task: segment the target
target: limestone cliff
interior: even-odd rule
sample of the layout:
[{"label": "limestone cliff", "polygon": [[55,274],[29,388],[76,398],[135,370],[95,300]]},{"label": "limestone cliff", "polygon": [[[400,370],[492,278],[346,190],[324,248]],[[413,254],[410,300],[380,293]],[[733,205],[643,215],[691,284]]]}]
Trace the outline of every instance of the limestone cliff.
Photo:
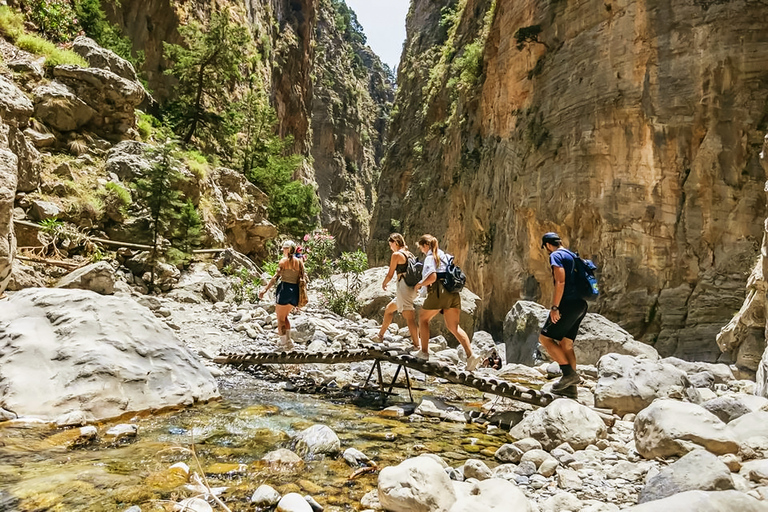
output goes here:
[{"label": "limestone cliff", "polygon": [[[293,151],[309,158],[294,176],[306,182],[316,183],[321,204],[321,222],[337,239],[342,250],[365,246],[383,149],[383,141],[389,109],[393,98],[393,85],[379,60],[363,42],[349,40],[345,24],[338,21],[337,0],[248,0],[243,4],[228,4],[234,16],[239,16],[250,26],[258,52],[263,56],[265,79],[272,104],[277,112],[280,136],[293,136]],[[161,101],[173,96],[173,82],[164,72],[167,66],[162,53],[162,42],[181,43],[177,27],[191,19],[208,19],[211,11],[224,3],[207,1],[188,4],[159,0],[123,4],[122,9],[114,9],[109,15],[133,41],[135,49],[145,51],[144,73],[157,99]]]},{"label": "limestone cliff", "polygon": [[763,188],[765,173],[757,161],[768,114],[768,35],[764,28],[768,5],[754,1],[714,2],[697,0],[649,1],[570,1],[414,0],[407,21],[408,38],[398,74],[398,90],[390,128],[393,138],[383,168],[372,226],[371,260],[383,262],[387,231],[400,226],[410,242],[423,232],[433,232],[469,273],[469,287],[485,300],[484,324],[497,327],[516,299],[535,299],[549,306],[552,286],[546,255],[538,246],[541,232],[559,231],[568,245],[599,263],[603,297],[591,309],[614,320],[663,354],[714,361],[721,356],[714,335],[742,305],[745,282],[757,256],[766,210]]},{"label": "limestone cliff", "polygon": [[312,151],[314,174],[322,207],[321,222],[337,240],[340,249],[349,250],[365,247],[369,237],[370,214],[373,209],[378,171],[383,152],[386,124],[394,94],[392,81],[379,59],[365,44],[360,33],[354,34],[354,27],[348,27],[342,16],[344,7],[330,0],[321,0],[318,19],[314,87],[311,122],[313,138]]}]

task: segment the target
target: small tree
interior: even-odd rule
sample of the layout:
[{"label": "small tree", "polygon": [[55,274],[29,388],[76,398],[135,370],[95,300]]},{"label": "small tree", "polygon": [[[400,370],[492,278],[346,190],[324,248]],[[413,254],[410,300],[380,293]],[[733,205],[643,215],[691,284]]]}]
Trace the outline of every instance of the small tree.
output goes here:
[{"label": "small tree", "polygon": [[207,28],[194,21],[179,29],[185,45],[164,43],[165,56],[174,64],[165,72],[178,78],[177,100],[170,106],[172,120],[177,134],[182,135],[182,142],[187,145],[201,128],[207,130],[209,135],[215,136],[222,127],[224,118],[218,113],[226,110],[228,99],[223,92],[228,87],[234,87],[242,78],[240,67],[248,60],[250,35],[246,27],[231,22],[229,10],[213,13]]},{"label": "small tree", "polygon": [[151,284],[154,284],[155,268],[158,257],[158,250],[162,236],[168,235],[174,222],[180,218],[182,209],[184,205],[180,198],[180,192],[173,187],[182,179],[181,163],[177,156],[178,148],[177,142],[170,140],[161,145],[147,150],[147,154],[151,161],[151,165],[143,177],[136,181],[135,187],[139,198],[148,210],[149,216],[149,226],[152,249],[150,257],[151,271]]}]

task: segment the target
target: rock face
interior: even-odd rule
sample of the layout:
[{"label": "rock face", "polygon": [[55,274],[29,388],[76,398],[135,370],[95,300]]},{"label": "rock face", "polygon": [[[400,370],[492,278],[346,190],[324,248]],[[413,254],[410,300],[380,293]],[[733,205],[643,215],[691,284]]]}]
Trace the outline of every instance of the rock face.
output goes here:
[{"label": "rock face", "polygon": [[558,231],[569,246],[599,264],[602,295],[596,310],[666,356],[713,361],[721,356],[713,337],[743,302],[745,273],[752,269],[766,211],[763,187],[766,174],[756,159],[764,135],[757,130],[768,94],[760,82],[768,71],[768,43],[761,20],[768,16],[768,6],[756,3],[702,3],[675,1],[665,5],[634,2],[610,5],[594,0],[576,4],[565,3],[414,0],[407,22],[408,37],[398,72],[398,92],[389,132],[397,134],[385,157],[373,219],[369,257],[374,264],[386,258],[386,235],[394,218],[408,239],[430,231],[457,257],[484,306],[481,324],[499,325],[515,300],[548,300],[553,288],[546,253],[538,247],[542,232]]},{"label": "rock face", "polygon": [[[33,104],[15,85],[4,77],[0,77],[0,295],[5,290],[9,282],[16,250],[16,241],[13,225],[13,211],[14,201],[19,182],[19,174],[23,175],[30,182],[26,188],[37,186],[36,160],[37,151],[28,146],[23,131],[33,113]],[[25,176],[28,172],[36,177]],[[20,156],[25,158],[20,161]]]},{"label": "rock face", "polygon": [[649,405],[658,397],[683,399],[685,395],[685,391],[690,385],[683,371],[671,365],[656,361],[638,360],[633,357],[615,354],[607,354],[598,361],[598,381],[594,391],[596,407],[610,408],[617,414],[637,413]]},{"label": "rock face", "polygon": [[[721,350],[728,353],[738,366],[759,372],[757,393],[763,396],[768,396],[768,359],[765,354],[766,346],[766,321],[768,317],[768,302],[766,298],[768,291],[768,284],[765,279],[768,274],[768,220],[766,220],[757,262],[748,278],[746,290],[747,296],[739,311],[717,335],[717,343]],[[764,139],[760,160],[763,168],[768,172],[768,134]]]},{"label": "rock face", "polygon": [[[658,354],[652,347],[637,341],[622,328],[598,314],[588,313],[581,325],[574,346],[578,364],[596,364],[604,354],[612,353],[639,356],[652,360],[658,359]],[[549,310],[534,302],[528,301],[518,301],[508,313],[504,321],[503,338],[506,347],[507,361],[531,365],[537,361],[537,353],[546,357],[546,353],[540,347],[538,339],[540,329],[546,320]]]},{"label": "rock face", "polygon": [[[277,114],[279,136],[293,138],[293,152],[309,158],[293,177],[316,185],[321,204],[320,221],[336,237],[340,250],[352,250],[365,246],[368,241],[370,213],[373,207],[387,119],[395,95],[391,76],[357,33],[356,21],[345,26],[343,13],[338,13],[330,0],[248,0],[242,5],[231,5],[231,14],[239,23],[248,24],[260,53],[268,59],[263,72],[268,81],[267,92]],[[133,42],[140,42],[145,55],[144,72],[155,97],[162,102],[173,96],[175,83],[163,72],[169,65],[163,57],[163,43],[182,43],[177,27],[193,16],[207,20],[209,5],[190,13],[184,5],[152,0],[139,5],[104,7],[111,21],[116,22]],[[251,234],[243,232],[242,238]]]},{"label": "rock face", "polygon": [[130,299],[104,296],[89,291],[30,288],[14,294],[0,309],[0,374],[2,381],[0,400],[9,408],[21,414],[50,420],[79,411],[89,421],[119,416],[125,413],[187,404],[218,397],[217,385],[209,370],[175,337],[172,331],[148,310]]},{"label": "rock face", "polygon": [[386,123],[394,96],[393,80],[379,59],[368,47],[355,40],[350,41],[347,34],[337,28],[337,9],[344,9],[343,4],[334,6],[329,0],[320,0],[317,24],[316,75],[312,100],[312,151],[314,174],[322,207],[321,222],[336,239],[340,250],[353,250],[366,247],[369,237],[370,214],[373,209],[379,167],[383,154]]}]

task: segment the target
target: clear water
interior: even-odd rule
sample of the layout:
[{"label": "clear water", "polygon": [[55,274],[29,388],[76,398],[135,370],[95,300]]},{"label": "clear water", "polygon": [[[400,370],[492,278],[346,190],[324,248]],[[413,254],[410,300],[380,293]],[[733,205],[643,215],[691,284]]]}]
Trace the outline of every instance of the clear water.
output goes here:
[{"label": "clear water", "polygon": [[[232,511],[255,510],[249,499],[257,486],[267,483],[282,493],[293,492],[312,495],[328,512],[361,510],[360,499],[377,484],[377,472],[349,479],[354,470],[340,456],[306,461],[303,466],[277,470],[260,460],[265,454],[279,448],[291,448],[291,435],[315,424],[327,424],[341,438],[342,448],[356,447],[383,467],[426,452],[439,454],[451,465],[458,466],[469,458],[479,458],[494,467],[493,452],[508,440],[506,434],[488,435],[480,426],[441,422],[419,422],[381,417],[378,399],[356,400],[346,397],[298,394],[281,390],[278,385],[242,375],[223,379],[220,385],[223,400],[179,410],[145,415],[97,425],[100,437],[93,444],[71,448],[72,431],[39,426],[22,428],[0,424],[0,510],[43,511],[122,511],[137,504],[145,511],[173,510],[173,502],[197,494],[185,487],[186,480],[168,468],[176,462],[185,462],[195,472],[202,466],[210,487],[227,487],[221,497]],[[414,393],[417,403],[422,393],[453,398],[456,405],[477,406],[482,402],[481,393],[453,386],[427,384],[427,390]],[[105,439],[104,434],[112,425],[129,422],[139,425],[139,434],[134,440],[115,444]],[[388,405],[407,400],[407,392],[400,389],[400,398],[388,401]]]}]

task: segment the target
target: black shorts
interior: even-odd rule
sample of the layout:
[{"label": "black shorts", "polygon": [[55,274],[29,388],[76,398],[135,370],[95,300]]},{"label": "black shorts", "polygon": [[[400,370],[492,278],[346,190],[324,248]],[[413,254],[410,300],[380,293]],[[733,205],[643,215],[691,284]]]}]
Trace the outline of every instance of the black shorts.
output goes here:
[{"label": "black shorts", "polygon": [[553,323],[549,314],[541,332],[541,334],[552,339],[559,341],[565,338],[573,340],[576,338],[580,325],[587,312],[588,306],[585,300],[579,299],[562,301],[559,307],[561,317],[557,323]]},{"label": "black shorts", "polygon": [[299,296],[299,285],[296,283],[287,283],[281,281],[278,285],[276,291],[276,303],[279,305],[289,305],[298,306]]}]

